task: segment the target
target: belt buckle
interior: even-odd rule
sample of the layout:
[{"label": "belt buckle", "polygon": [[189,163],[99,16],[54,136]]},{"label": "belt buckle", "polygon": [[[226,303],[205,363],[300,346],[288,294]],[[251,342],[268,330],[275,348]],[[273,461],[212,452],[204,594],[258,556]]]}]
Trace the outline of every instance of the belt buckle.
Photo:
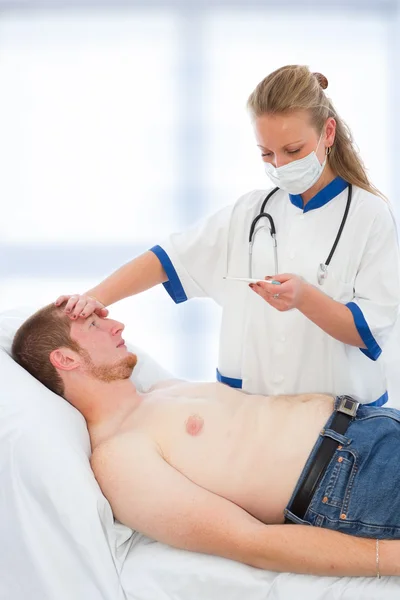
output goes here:
[{"label": "belt buckle", "polygon": [[337,412],[341,412],[350,416],[353,417],[356,415],[359,404],[360,403],[356,401],[349,396],[342,396],[341,401],[338,408],[337,407]]}]

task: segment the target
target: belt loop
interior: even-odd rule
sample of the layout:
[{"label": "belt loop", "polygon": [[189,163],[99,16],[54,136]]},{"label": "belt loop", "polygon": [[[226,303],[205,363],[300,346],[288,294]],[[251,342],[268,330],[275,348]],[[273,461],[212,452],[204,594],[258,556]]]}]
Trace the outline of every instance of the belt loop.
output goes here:
[{"label": "belt loop", "polygon": [[328,438],[330,438],[342,445],[348,445],[349,441],[349,438],[348,438],[334,430],[333,430],[329,428],[324,431],[324,436]]}]

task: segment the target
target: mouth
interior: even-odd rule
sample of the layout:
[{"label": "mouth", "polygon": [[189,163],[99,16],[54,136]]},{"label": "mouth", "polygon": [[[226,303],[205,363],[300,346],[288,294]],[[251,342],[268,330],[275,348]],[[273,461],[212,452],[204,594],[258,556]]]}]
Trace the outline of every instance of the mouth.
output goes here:
[{"label": "mouth", "polygon": [[125,342],[126,341],[122,340],[121,341],[117,346],[117,348],[119,348],[125,346]]}]

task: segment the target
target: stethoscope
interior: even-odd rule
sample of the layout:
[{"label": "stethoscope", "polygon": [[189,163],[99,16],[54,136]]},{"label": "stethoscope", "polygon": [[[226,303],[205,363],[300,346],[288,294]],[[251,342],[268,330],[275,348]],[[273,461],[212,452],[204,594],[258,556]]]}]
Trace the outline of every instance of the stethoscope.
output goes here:
[{"label": "stethoscope", "polygon": [[[270,232],[273,242],[274,256],[275,275],[279,274],[278,267],[278,259],[276,233],[274,221],[270,214],[265,212],[265,206],[269,200],[280,188],[276,187],[266,197],[263,202],[259,213],[252,222],[249,234],[249,277],[252,278],[252,257],[253,247],[256,235],[264,227],[261,225],[256,229],[257,224],[264,218],[268,220]],[[323,284],[328,275],[328,268],[342,234],[344,226],[346,222],[352,198],[352,185],[349,183],[348,190],[347,203],[337,235],[330,252],[325,262],[320,264],[318,268],[317,275],[318,284],[321,285]]]}]

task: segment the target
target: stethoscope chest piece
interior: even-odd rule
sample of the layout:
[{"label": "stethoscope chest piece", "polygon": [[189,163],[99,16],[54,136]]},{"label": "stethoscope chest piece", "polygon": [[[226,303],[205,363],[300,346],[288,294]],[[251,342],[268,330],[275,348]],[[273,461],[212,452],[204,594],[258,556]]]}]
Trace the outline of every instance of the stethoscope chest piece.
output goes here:
[{"label": "stethoscope chest piece", "polygon": [[323,285],[324,282],[327,278],[328,274],[328,265],[323,263],[320,263],[317,274],[317,278],[318,282],[319,285]]}]

